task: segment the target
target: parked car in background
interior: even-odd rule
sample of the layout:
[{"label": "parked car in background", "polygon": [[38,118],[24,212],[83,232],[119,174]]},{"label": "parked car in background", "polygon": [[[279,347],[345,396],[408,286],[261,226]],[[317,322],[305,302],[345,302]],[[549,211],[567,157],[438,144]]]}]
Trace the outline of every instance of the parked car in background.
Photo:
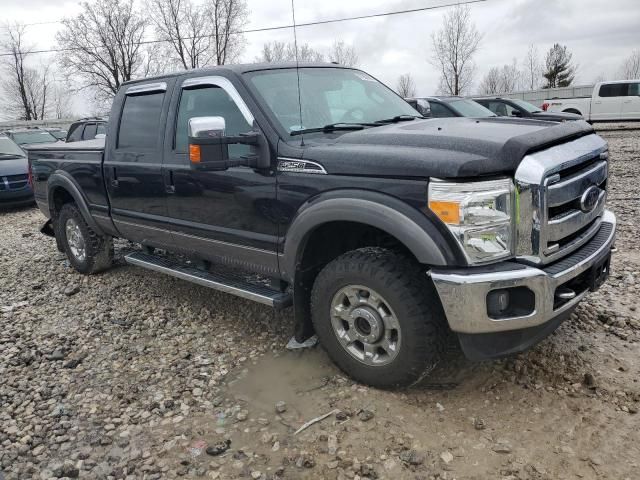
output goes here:
[{"label": "parked car in background", "polygon": [[0,135],[0,207],[15,206],[29,204],[34,202],[33,190],[29,178],[27,157],[25,152],[12,140],[7,136]]},{"label": "parked car in background", "polygon": [[[227,65],[123,83],[114,99],[107,139],[36,147],[28,150],[38,206],[48,220],[42,231],[54,236],[76,271],[89,275],[111,266],[114,236],[144,245],[124,255],[125,262],[278,308],[294,307],[295,339],[301,343],[315,333],[331,358],[357,381],[381,387],[413,384],[428,374],[441,359],[453,331],[467,357],[478,360],[513,354],[531,347],[559,327],[588,292],[596,289],[607,279],[616,223],[614,214],[605,209],[609,147],[585,121],[556,123],[489,118],[425,119],[390,89],[362,71],[330,64]],[[470,116],[496,117],[491,111],[470,100],[450,98],[430,102]]]},{"label": "parked car in background", "polygon": [[546,112],[540,108],[530,103],[523,100],[497,97],[487,97],[483,98],[474,98],[475,101],[487,108],[497,115],[503,117],[513,117],[528,118],[540,120],[555,121],[564,121],[579,120],[583,118],[579,114],[560,112]]},{"label": "parked car in background", "polygon": [[5,130],[2,133],[11,139],[17,144],[21,146],[45,143],[55,143],[59,141],[57,138],[47,131],[38,127],[30,127],[28,128],[20,128]]},{"label": "parked car in background", "polygon": [[426,118],[431,117],[431,108],[429,103],[426,99],[422,98],[405,98],[405,102],[406,101],[416,110],[420,113]]},{"label": "parked car in background", "polygon": [[67,133],[66,142],[73,142],[87,140],[91,140],[97,137],[95,135],[105,135],[108,119],[103,117],[89,117],[78,120],[71,125]]},{"label": "parked car in background", "polygon": [[51,127],[49,128],[43,128],[50,133],[59,140],[64,141],[66,140],[67,134],[67,130],[64,130],[60,128]]},{"label": "parked car in background", "polygon": [[428,116],[420,110],[420,102],[423,106],[426,101],[429,108],[429,117],[434,118],[461,117],[482,118],[493,117],[497,115],[473,100],[457,96],[438,96],[436,97],[427,97],[404,99],[409,103],[417,110],[425,116]]},{"label": "parked car in background", "polygon": [[595,86],[591,97],[581,97],[557,99],[546,99],[542,107],[546,112],[563,112],[581,115],[586,120],[592,122],[640,121],[640,80],[622,80],[620,81],[599,82]]}]

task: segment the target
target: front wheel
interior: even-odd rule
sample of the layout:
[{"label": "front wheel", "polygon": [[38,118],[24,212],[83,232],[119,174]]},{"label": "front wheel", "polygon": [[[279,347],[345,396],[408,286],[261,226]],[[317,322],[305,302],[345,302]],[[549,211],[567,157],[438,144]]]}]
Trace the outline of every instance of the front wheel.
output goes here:
[{"label": "front wheel", "polygon": [[383,388],[410,385],[425,377],[438,364],[447,340],[444,314],[433,285],[429,282],[423,269],[405,256],[388,250],[377,248],[364,248],[346,253],[329,263],[319,274],[314,284],[311,301],[312,321],[320,341],[330,357],[340,368],[357,381]]}]

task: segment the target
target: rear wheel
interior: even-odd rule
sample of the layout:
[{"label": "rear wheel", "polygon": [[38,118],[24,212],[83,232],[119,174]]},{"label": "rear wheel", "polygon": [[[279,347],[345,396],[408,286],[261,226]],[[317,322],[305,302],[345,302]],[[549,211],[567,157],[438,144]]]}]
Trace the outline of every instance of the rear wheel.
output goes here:
[{"label": "rear wheel", "polygon": [[95,273],[106,269],[111,266],[113,258],[113,247],[112,238],[99,235],[86,222],[75,204],[69,203],[63,205],[56,221],[56,238],[62,246],[72,266],[79,272],[85,274]]},{"label": "rear wheel", "polygon": [[419,265],[402,255],[381,248],[365,248],[346,253],[330,263],[320,272],[313,287],[311,304],[313,325],[321,343],[335,363],[349,375],[358,381],[381,388],[409,385],[425,377],[437,364],[443,352],[447,338],[444,315],[437,294]]}]

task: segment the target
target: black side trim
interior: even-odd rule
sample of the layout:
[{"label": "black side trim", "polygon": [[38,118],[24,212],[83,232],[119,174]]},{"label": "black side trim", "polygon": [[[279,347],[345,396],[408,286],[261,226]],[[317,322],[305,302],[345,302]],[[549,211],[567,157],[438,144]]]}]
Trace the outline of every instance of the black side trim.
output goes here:
[{"label": "black side trim", "polygon": [[457,335],[462,349],[465,355],[469,360],[477,361],[494,359],[516,354],[525,351],[540,342],[556,330],[570,315],[574,309],[570,309],[547,322],[539,326],[523,329],[493,333],[471,334],[458,333]]}]

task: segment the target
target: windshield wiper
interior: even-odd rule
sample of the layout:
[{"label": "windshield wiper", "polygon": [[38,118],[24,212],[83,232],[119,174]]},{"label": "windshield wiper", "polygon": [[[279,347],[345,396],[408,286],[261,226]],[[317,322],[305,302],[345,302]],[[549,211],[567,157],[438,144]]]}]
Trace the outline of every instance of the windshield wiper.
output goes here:
[{"label": "windshield wiper", "polygon": [[368,126],[377,126],[377,124],[365,123],[348,123],[340,122],[326,125],[322,127],[308,128],[306,129],[296,130],[290,133],[290,136],[294,136],[303,134],[308,133],[317,133],[319,132],[328,133],[341,130],[361,130]]},{"label": "windshield wiper", "polygon": [[0,158],[10,159],[17,158],[24,158],[26,157],[17,154],[5,153],[0,153]]},{"label": "windshield wiper", "polygon": [[406,121],[412,121],[416,119],[423,119],[427,118],[423,116],[407,115],[399,115],[386,119],[378,120],[374,122],[375,124],[396,123]]}]

